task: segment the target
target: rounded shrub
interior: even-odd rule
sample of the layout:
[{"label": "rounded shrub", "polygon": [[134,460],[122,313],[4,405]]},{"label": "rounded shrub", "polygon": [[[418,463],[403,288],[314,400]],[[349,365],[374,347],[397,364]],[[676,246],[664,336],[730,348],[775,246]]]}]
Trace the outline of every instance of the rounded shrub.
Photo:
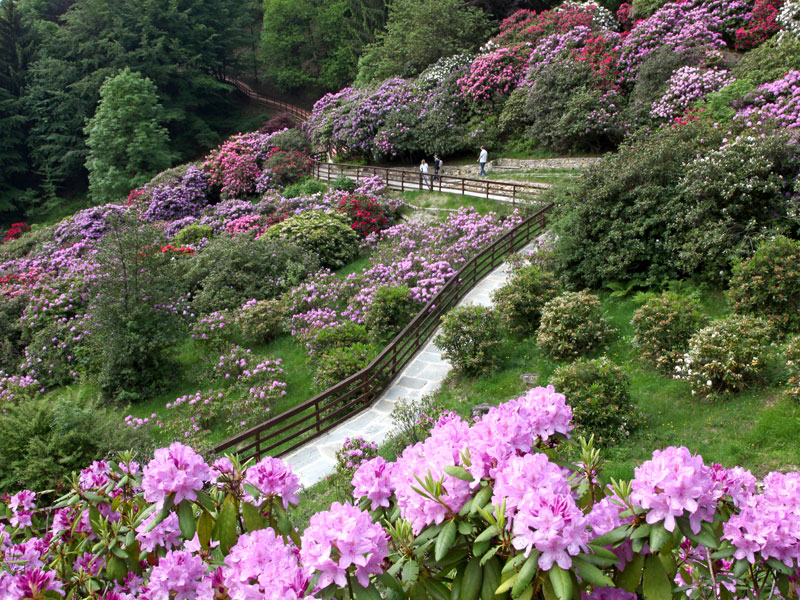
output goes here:
[{"label": "rounded shrub", "polygon": [[567,360],[590,354],[605,345],[614,331],[602,316],[600,300],[596,295],[585,292],[566,292],[547,302],[542,309],[540,325],[537,334],[537,341],[542,351],[551,357],[560,360]]},{"label": "rounded shrub", "polygon": [[790,338],[784,347],[782,354],[789,372],[789,376],[787,381],[788,387],[785,392],[786,396],[796,400],[800,399],[800,335],[795,335]]},{"label": "rounded shrub", "polygon": [[725,394],[737,392],[758,383],[764,376],[765,366],[770,353],[770,343],[774,330],[766,320],[752,317],[734,314],[714,322],[699,331],[690,338],[688,351],[675,368],[675,377],[689,381],[693,395],[704,397],[715,398]]},{"label": "rounded shrub", "polygon": [[762,242],[752,257],[734,264],[729,293],[733,308],[737,313],[758,315],[767,319],[777,328],[779,333],[797,330],[800,325],[800,243],[779,235],[773,239]]},{"label": "rounded shrub", "polygon": [[513,334],[519,336],[533,335],[539,327],[542,309],[546,303],[558,294],[558,286],[554,276],[535,265],[527,265],[515,269],[514,276],[503,286],[494,292],[493,298],[496,308],[509,331]]},{"label": "rounded shrub", "polygon": [[265,343],[285,333],[286,313],[285,308],[279,298],[259,301],[250,301],[243,306],[236,317],[236,321],[243,336],[249,340],[257,344]]},{"label": "rounded shrub", "polygon": [[180,230],[173,238],[173,243],[180,246],[195,246],[204,239],[211,239],[213,236],[213,230],[211,226],[207,225],[202,225],[198,223],[193,223]]},{"label": "rounded shrub", "polygon": [[336,269],[343,267],[358,256],[360,239],[358,235],[349,225],[344,215],[319,211],[307,211],[288,219],[269,228],[262,238],[269,240],[284,239],[292,242],[318,258],[321,266]]},{"label": "rounded shrub", "polygon": [[629,436],[638,423],[639,419],[630,394],[630,377],[621,369],[604,357],[599,359],[589,360],[584,359],[559,367],[554,373],[550,382],[558,392],[564,394],[572,409],[573,420],[586,436],[593,434],[598,445],[609,445],[619,443]]},{"label": "rounded shrub", "polygon": [[314,376],[314,384],[318,390],[322,391],[330,387],[363,369],[377,354],[379,350],[377,346],[358,342],[351,345],[336,347],[320,357],[316,365]]},{"label": "rounded shrub", "polygon": [[370,331],[379,339],[389,339],[401,331],[410,321],[419,309],[421,304],[413,300],[409,288],[404,285],[399,286],[382,286],[376,292],[371,303],[364,316],[365,324]]},{"label": "rounded shrub", "polygon": [[328,354],[338,348],[348,347],[356,343],[366,344],[369,342],[370,336],[365,326],[354,322],[349,321],[336,326],[321,329],[305,343],[310,356],[320,356]]},{"label": "rounded shrub", "polygon": [[503,340],[501,322],[498,312],[490,307],[469,305],[452,309],[442,320],[440,334],[435,338],[435,343],[443,352],[443,356],[450,361],[456,371],[469,375],[474,375],[495,369],[499,363],[498,348]]},{"label": "rounded shrub", "polygon": [[354,192],[357,187],[358,187],[358,183],[353,179],[343,175],[339,175],[333,182],[331,187],[335,190],[350,192]]},{"label": "rounded shrub", "polygon": [[641,357],[656,367],[671,373],[678,361],[687,351],[690,337],[698,330],[704,319],[700,311],[698,301],[668,291],[659,296],[651,298],[635,312],[632,321],[635,332],[634,344],[639,347]]},{"label": "rounded shrub", "polygon": [[323,193],[327,190],[327,186],[321,182],[310,178],[305,178],[300,181],[289,185],[285,188],[282,195],[288,199],[300,197],[310,196],[317,193]]}]

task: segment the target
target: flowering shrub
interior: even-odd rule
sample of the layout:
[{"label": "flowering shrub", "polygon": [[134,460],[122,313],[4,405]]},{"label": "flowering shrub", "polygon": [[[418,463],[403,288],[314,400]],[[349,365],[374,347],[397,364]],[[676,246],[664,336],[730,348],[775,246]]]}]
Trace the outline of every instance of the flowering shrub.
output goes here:
[{"label": "flowering shrub", "polygon": [[38,381],[32,377],[27,375],[10,375],[0,370],[0,407],[7,404],[30,400],[36,397],[44,389]]},{"label": "flowering shrub", "polygon": [[634,344],[639,348],[640,356],[659,369],[672,373],[678,361],[688,350],[689,340],[697,331],[704,318],[700,312],[698,303],[691,298],[667,292],[661,295],[649,299],[634,314],[632,322],[635,332]]},{"label": "flowering shrub", "polygon": [[750,98],[748,104],[737,112],[736,119],[749,125],[760,126],[769,125],[790,129],[796,129],[800,127],[800,95],[797,90],[800,83],[800,70],[792,70],[776,81],[760,86],[754,96]]},{"label": "flowering shrub", "polygon": [[317,257],[321,266],[333,269],[341,268],[353,260],[359,252],[359,238],[357,233],[348,225],[345,216],[317,211],[307,211],[275,225],[269,228],[264,238],[270,240],[285,240],[290,241],[302,248],[311,255]]},{"label": "flowering shrub", "polygon": [[364,463],[378,456],[378,448],[376,442],[369,442],[361,437],[346,438],[342,446],[336,453],[336,464],[333,472],[329,477],[341,498],[348,499],[353,497],[353,477],[357,469]]},{"label": "flowering shrub", "polygon": [[439,335],[434,339],[434,343],[442,350],[442,356],[450,362],[455,370],[467,375],[475,375],[495,369],[499,365],[498,347],[503,341],[500,317],[495,308],[469,305],[454,308],[444,316],[441,322]]},{"label": "flowering shrub", "polygon": [[480,55],[473,61],[467,74],[458,81],[461,93],[466,98],[477,104],[489,104],[501,98],[507,97],[524,79],[531,51],[530,45],[524,44],[511,47],[502,47],[485,54]]},{"label": "flowering shrub", "polygon": [[796,490],[800,474],[769,473],[757,490],[754,475],[742,469],[709,465],[684,447],[665,447],[637,467],[632,480],[600,485],[600,455],[585,441],[573,450],[581,460],[568,464],[571,411],[563,396],[550,387],[530,389],[524,396],[496,407],[471,425],[448,413],[438,420],[428,438],[406,449],[392,464],[377,456],[363,463],[352,478],[357,506],[336,503],[314,516],[301,534],[292,522],[300,482],[283,461],[269,457],[245,467],[233,457],[220,458],[210,466],[190,448],[177,444],[159,450],[144,468],[125,454],[116,462],[96,462],[76,476],[72,489],[59,500],[49,525],[35,512],[38,496],[27,490],[6,498],[9,520],[3,527],[5,559],[0,567],[0,589],[10,598],[35,597],[45,591],[84,598],[101,589],[104,600],[119,597],[174,598],[251,597],[274,599],[378,597],[402,598],[407,592],[423,598],[429,590],[468,590],[477,597],[480,589],[534,598],[534,589],[553,589],[547,597],[569,600],[577,593],[590,600],[638,598],[653,589],[667,590],[663,597],[672,597],[673,578],[691,579],[692,588],[713,595],[722,581],[733,596],[746,597],[753,589],[788,590],[800,543]]},{"label": "flowering shrub", "polygon": [[746,26],[736,30],[736,49],[741,50],[747,50],[758,46],[765,42],[768,38],[776,33],[780,28],[777,18],[784,0],[756,0],[753,9],[746,19]]},{"label": "flowering shrub", "polygon": [[675,368],[675,377],[689,381],[693,394],[714,399],[728,393],[737,392],[755,384],[762,378],[770,352],[768,347],[774,332],[765,320],[746,316],[731,315],[702,329],[690,338],[688,351]]},{"label": "flowering shrub", "polygon": [[800,39],[800,3],[796,0],[785,0],[776,18],[777,21],[783,31],[797,39]]},{"label": "flowering shrub", "polygon": [[392,338],[402,330],[411,320],[421,307],[419,303],[414,301],[407,286],[382,286],[376,292],[371,303],[364,316],[364,323],[371,333],[381,340],[387,340]]},{"label": "flowering shrub", "polygon": [[142,191],[150,196],[142,215],[142,220],[149,222],[176,220],[188,216],[196,216],[202,208],[206,205],[209,182],[207,174],[203,171],[192,165],[179,178],[156,185],[153,189]]},{"label": "flowering shrub", "polygon": [[796,335],[789,338],[782,350],[782,356],[786,363],[787,368],[789,371],[789,377],[787,381],[788,387],[784,392],[786,396],[795,400],[800,399],[800,336]]},{"label": "flowering shrub", "polygon": [[391,416],[393,427],[390,438],[395,448],[400,452],[408,446],[421,442],[429,436],[433,427],[447,411],[436,393],[423,395],[420,399],[402,398],[397,401],[392,411]]},{"label": "flowering shrub", "polygon": [[24,222],[18,222],[10,225],[8,229],[5,232],[3,240],[2,244],[4,244],[12,240],[20,238],[26,232],[30,231],[30,225]]},{"label": "flowering shrub", "polygon": [[384,205],[373,197],[356,193],[343,196],[338,204],[338,210],[346,215],[351,223],[351,228],[363,237],[376,233],[388,227],[397,215],[386,214]]},{"label": "flowering shrub", "polygon": [[780,334],[790,331],[796,331],[800,325],[800,316],[797,311],[800,307],[800,243],[782,236],[763,241],[753,256],[734,265],[729,292],[734,311],[741,313],[760,316],[772,323]]},{"label": "flowering shrub", "polygon": [[526,336],[535,333],[539,326],[541,311],[544,304],[556,296],[558,292],[558,286],[556,280],[549,272],[544,271],[534,264],[514,269],[513,277],[493,294],[493,301],[507,328],[513,335]]},{"label": "flowering shrub", "polygon": [[[312,164],[311,159],[303,153],[295,150],[284,151],[279,148],[272,148],[266,160],[263,173],[260,180],[261,190],[272,188],[282,188],[290,184],[294,183],[311,174]],[[263,182],[268,178],[268,184]]]},{"label": "flowering shrub", "polygon": [[597,445],[613,445],[624,441],[637,426],[639,419],[635,405],[630,397],[630,377],[604,357],[599,359],[591,360],[582,359],[570,364],[560,366],[553,374],[549,383],[569,398],[576,430],[588,436],[593,435]]},{"label": "flowering shrub", "polygon": [[284,307],[278,299],[258,301],[252,300],[244,304],[236,315],[236,322],[243,336],[257,344],[265,343],[284,333],[286,316]]},{"label": "flowering shrub", "polygon": [[537,335],[537,342],[544,353],[558,360],[573,359],[596,351],[606,343],[614,332],[602,316],[600,301],[596,296],[587,292],[566,292],[544,304],[541,313],[541,321]]},{"label": "flowering shrub", "polygon": [[652,105],[651,114],[654,118],[658,117],[670,121],[681,116],[696,102],[704,98],[707,94],[717,91],[734,82],[726,71],[715,69],[703,69],[691,66],[685,66],[675,71],[667,84],[667,88],[660,100]]},{"label": "flowering shrub", "polygon": [[233,314],[228,311],[216,311],[201,316],[190,326],[190,332],[191,338],[203,345],[217,349],[221,348],[225,343],[230,341],[231,337],[236,335],[236,328]]}]

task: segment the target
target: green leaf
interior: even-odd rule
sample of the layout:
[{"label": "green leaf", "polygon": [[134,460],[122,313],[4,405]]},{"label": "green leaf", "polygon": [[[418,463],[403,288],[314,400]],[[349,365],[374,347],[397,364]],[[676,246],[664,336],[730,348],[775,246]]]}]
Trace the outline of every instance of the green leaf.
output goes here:
[{"label": "green leaf", "polygon": [[241,506],[242,517],[246,530],[250,532],[262,529],[265,527],[265,520],[260,510],[248,502],[243,502]]},{"label": "green leaf", "polygon": [[128,553],[117,545],[113,545],[115,546],[112,546],[111,550],[113,554],[121,559],[126,560],[128,557]]},{"label": "green leaf", "polygon": [[209,544],[214,526],[214,521],[210,514],[207,510],[203,510],[198,522],[197,527],[198,538],[202,547],[207,550],[209,548]]},{"label": "green leaf", "polygon": [[442,560],[453,545],[457,532],[457,526],[454,520],[450,520],[445,525],[437,537],[435,545],[434,554],[435,559],[437,562]]},{"label": "green leaf", "polygon": [[128,574],[128,568],[124,560],[116,556],[110,556],[107,563],[106,572],[109,578],[121,583]]},{"label": "green leaf", "polygon": [[181,501],[178,507],[178,511],[179,525],[181,533],[185,540],[191,540],[194,536],[196,529],[196,524],[193,505],[185,499]]},{"label": "green leaf", "polygon": [[492,488],[487,486],[482,488],[475,496],[473,499],[472,504],[470,511],[471,515],[472,514],[476,513],[478,509],[486,505],[487,502],[489,502],[493,492]]},{"label": "green leaf", "polygon": [[353,585],[353,589],[356,600],[381,600],[381,596],[377,589],[375,588],[374,584],[370,584],[367,588],[362,587],[357,581]]},{"label": "green leaf", "polygon": [[500,534],[500,531],[496,525],[491,525],[475,538],[474,542],[478,543],[490,540],[492,538]]},{"label": "green leaf", "polygon": [[672,600],[672,585],[660,559],[657,555],[650,555],[646,558],[643,576],[643,584],[644,600]]},{"label": "green leaf", "polygon": [[497,589],[501,582],[501,573],[500,564],[497,558],[493,557],[483,565],[483,575],[481,587],[481,592],[480,596],[481,600],[493,600]]},{"label": "green leaf", "polygon": [[385,588],[387,600],[405,600],[405,594],[402,586],[398,580],[393,576],[387,573],[383,573],[377,577]]},{"label": "green leaf", "polygon": [[483,555],[488,549],[491,544],[490,540],[485,540],[487,541],[477,542],[473,544],[473,555],[479,557]]},{"label": "green leaf", "polygon": [[473,557],[467,565],[461,587],[460,600],[477,600],[480,594],[483,575],[483,570],[479,563],[478,557]]},{"label": "green leaf", "polygon": [[541,553],[537,550],[533,550],[522,566],[519,572],[516,580],[511,590],[512,597],[516,598],[521,595],[531,582],[538,568],[538,560]]},{"label": "green leaf", "polygon": [[626,565],[624,569],[616,578],[616,585],[631,593],[635,593],[640,583],[642,577],[644,566],[644,555],[636,554],[631,562]]},{"label": "green leaf", "polygon": [[224,502],[219,512],[216,524],[212,532],[212,538],[220,542],[220,547],[223,555],[227,555],[230,549],[236,542],[238,538],[237,527],[237,521],[238,513],[234,501],[229,497]]},{"label": "green leaf", "polygon": [[647,523],[643,523],[643,524],[636,528],[630,537],[633,540],[646,537],[650,535],[651,525]]},{"label": "green leaf", "polygon": [[651,528],[649,541],[650,547],[653,552],[659,552],[666,542],[672,538],[672,534],[665,529],[662,525],[655,525]]},{"label": "green leaf", "polygon": [[460,466],[449,465],[444,467],[444,472],[452,476],[465,481],[470,482],[474,481],[474,478],[467,470]]},{"label": "green leaf", "polygon": [[611,578],[594,565],[581,559],[582,558],[575,557],[573,559],[573,563],[576,567],[579,575],[581,579],[597,587],[613,587],[614,583]]},{"label": "green leaf", "polygon": [[402,575],[401,575],[403,583],[411,583],[416,581],[418,577],[419,573],[419,566],[417,562],[413,560],[408,560],[405,564],[402,569]]},{"label": "green leaf", "polygon": [[473,525],[466,521],[461,521],[458,525],[458,532],[464,535],[469,535],[473,533],[475,529]]},{"label": "green leaf", "polygon": [[792,575],[794,570],[775,558],[769,558],[766,562],[769,567],[778,572],[787,575]]},{"label": "green leaf", "polygon": [[500,550],[501,546],[495,546],[490,549],[485,553],[481,556],[480,561],[481,566],[483,566]]},{"label": "green leaf", "polygon": [[554,593],[559,600],[571,600],[573,586],[572,579],[569,573],[555,564],[554,564],[548,572],[550,582],[552,584]]},{"label": "green leaf", "polygon": [[501,583],[498,587],[495,593],[496,595],[500,595],[505,593],[512,589],[515,583],[518,578],[518,574],[516,573]]},{"label": "green leaf", "polygon": [[429,597],[435,600],[449,600],[450,594],[450,590],[441,582],[434,579],[427,578],[419,580],[427,592]]},{"label": "green leaf", "polygon": [[592,540],[591,545],[601,546],[612,545],[628,537],[629,525],[623,525],[607,533]]}]

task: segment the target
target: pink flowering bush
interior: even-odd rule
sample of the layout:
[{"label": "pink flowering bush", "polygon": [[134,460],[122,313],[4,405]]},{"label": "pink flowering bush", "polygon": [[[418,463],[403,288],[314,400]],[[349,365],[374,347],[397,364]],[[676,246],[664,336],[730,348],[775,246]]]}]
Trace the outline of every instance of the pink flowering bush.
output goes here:
[{"label": "pink flowering bush", "polygon": [[451,413],[441,415],[428,438],[406,449],[394,463],[377,457],[362,463],[352,478],[357,505],[336,503],[312,516],[304,530],[296,530],[299,480],[282,460],[266,457],[252,466],[242,465],[234,456],[220,457],[212,465],[180,443],[159,450],[143,469],[126,454],[117,461],[96,462],[80,472],[47,521],[37,510],[38,495],[26,490],[3,498],[9,519],[0,525],[0,595],[15,600],[58,596],[111,599],[265,598],[270,600],[449,597],[452,589],[534,599],[635,600],[661,588],[664,598],[703,597],[749,598],[753,588],[770,589],[773,597],[789,598],[800,557],[800,473],[769,473],[760,484],[749,471],[707,463],[684,447],[665,447],[637,466],[633,480],[601,484],[602,457],[585,439],[570,447],[571,413],[563,395],[551,388],[533,388],[517,400],[499,405],[471,425]]},{"label": "pink flowering bush", "polygon": [[691,66],[685,66],[675,71],[667,84],[667,88],[662,97],[652,105],[651,116],[669,121],[681,116],[696,102],[703,99],[708,94],[717,91],[730,84],[734,81],[726,71],[715,69],[703,69]]},{"label": "pink flowering bush", "polygon": [[457,82],[464,97],[477,104],[489,104],[499,99],[507,97],[524,79],[532,47],[526,44],[509,47],[503,47],[477,57],[473,62],[467,74]]}]

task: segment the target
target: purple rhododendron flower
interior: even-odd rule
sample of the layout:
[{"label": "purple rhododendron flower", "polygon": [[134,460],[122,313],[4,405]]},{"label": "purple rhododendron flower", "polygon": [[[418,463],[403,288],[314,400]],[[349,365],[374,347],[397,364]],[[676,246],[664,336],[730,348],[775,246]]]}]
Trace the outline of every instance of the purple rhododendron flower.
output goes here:
[{"label": "purple rhododendron flower", "polygon": [[150,579],[145,591],[145,597],[149,600],[213,600],[214,596],[211,579],[207,572],[202,558],[185,551],[169,551],[151,571]]},{"label": "purple rhododendron flower", "polygon": [[379,507],[388,507],[390,504],[389,500],[394,490],[391,483],[393,463],[388,463],[381,457],[376,457],[361,464],[354,474],[352,481],[354,497],[358,499],[365,497],[371,501],[371,510],[375,510]]}]

